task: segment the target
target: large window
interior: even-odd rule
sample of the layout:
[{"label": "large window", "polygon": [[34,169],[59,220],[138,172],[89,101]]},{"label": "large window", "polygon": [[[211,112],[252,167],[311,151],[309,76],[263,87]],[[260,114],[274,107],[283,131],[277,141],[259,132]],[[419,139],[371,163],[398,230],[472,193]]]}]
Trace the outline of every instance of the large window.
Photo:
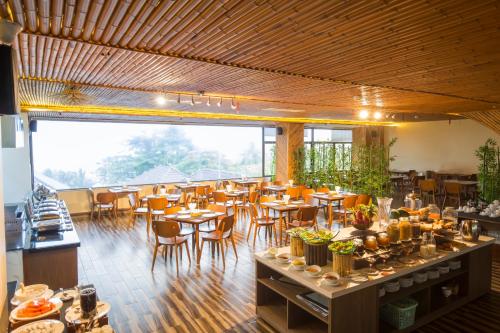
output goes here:
[{"label": "large window", "polygon": [[182,182],[186,180],[212,180],[246,177],[259,177],[274,170],[268,166],[271,147],[263,143],[264,131],[262,127],[240,127],[125,123],[58,121],[38,121],[37,132],[32,133],[33,167],[35,182],[44,183],[56,189],[82,188],[92,186],[104,186]]},{"label": "large window", "polygon": [[263,128],[263,175],[266,176],[271,176],[275,174],[275,157],[276,135],[276,128]]},{"label": "large window", "polygon": [[309,170],[315,170],[327,168],[327,164],[333,155],[335,161],[335,165],[338,170],[345,170],[350,167],[351,159],[352,137],[352,130],[307,128],[304,131],[304,145],[307,156],[312,157],[306,161],[306,168]]}]

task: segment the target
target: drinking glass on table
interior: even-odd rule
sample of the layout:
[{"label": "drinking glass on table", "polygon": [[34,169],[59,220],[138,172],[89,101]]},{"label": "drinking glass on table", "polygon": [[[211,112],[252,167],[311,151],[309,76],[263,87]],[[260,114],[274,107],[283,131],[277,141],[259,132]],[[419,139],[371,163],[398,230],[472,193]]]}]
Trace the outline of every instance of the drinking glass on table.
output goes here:
[{"label": "drinking glass on table", "polygon": [[190,210],[194,210],[196,207],[196,203],[192,202],[193,203],[189,203],[188,206]]}]

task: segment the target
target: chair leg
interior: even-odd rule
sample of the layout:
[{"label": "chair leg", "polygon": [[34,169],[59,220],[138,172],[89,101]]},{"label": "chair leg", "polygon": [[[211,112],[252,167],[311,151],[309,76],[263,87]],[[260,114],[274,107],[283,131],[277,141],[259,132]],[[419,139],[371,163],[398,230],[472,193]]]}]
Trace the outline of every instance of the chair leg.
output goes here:
[{"label": "chair leg", "polygon": [[178,259],[179,255],[178,257],[178,246],[176,243],[175,247],[175,251],[176,265],[176,273],[178,277],[179,274]]},{"label": "chair leg", "polygon": [[225,260],[224,247],[222,241],[219,241],[218,244],[218,246],[220,242],[220,244],[223,263],[223,270],[225,270]]},{"label": "chair leg", "polygon": [[101,221],[101,207],[98,207],[98,221]]},{"label": "chair leg", "polygon": [[152,272],[154,269],[155,261],[157,254],[158,247],[159,246],[155,245],[153,256],[153,258],[151,270]]},{"label": "chair leg", "polygon": [[197,262],[198,265],[200,262],[201,257],[203,249],[203,246],[205,241],[203,239],[198,253]]},{"label": "chair leg", "polygon": [[238,256],[235,243],[233,236],[231,235],[230,239],[231,241],[232,246],[235,254],[236,260],[238,260]]},{"label": "chair leg", "polygon": [[189,249],[187,242],[183,243],[185,244],[186,251],[188,260],[190,265],[191,265],[191,260],[190,256]]},{"label": "chair leg", "polygon": [[252,227],[254,223],[250,220],[249,227],[246,240],[248,242],[250,235],[252,231]]},{"label": "chair leg", "polygon": [[[277,235],[276,224],[273,224],[272,229],[273,227],[274,234],[274,238],[276,246],[278,246],[278,239]],[[287,236],[288,238],[288,234],[287,232]],[[272,242],[271,243],[272,245]]]},{"label": "chair leg", "polygon": [[255,247],[255,244],[258,231],[260,227],[258,227],[260,226],[256,224],[254,227],[254,234],[253,247]]}]

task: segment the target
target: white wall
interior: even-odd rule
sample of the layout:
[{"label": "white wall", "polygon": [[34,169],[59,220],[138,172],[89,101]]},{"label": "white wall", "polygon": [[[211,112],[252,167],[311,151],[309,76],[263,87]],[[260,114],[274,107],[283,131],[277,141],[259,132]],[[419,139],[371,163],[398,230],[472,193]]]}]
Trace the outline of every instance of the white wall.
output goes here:
[{"label": "white wall", "polygon": [[385,136],[386,143],[396,136],[397,141],[390,154],[396,155],[396,159],[391,165],[391,169],[398,170],[405,170],[414,169],[421,172],[427,170],[468,174],[477,173],[478,161],[474,153],[477,148],[485,142],[487,138],[493,138],[500,144],[500,136],[490,129],[472,120],[454,120],[450,122],[444,121],[404,123],[397,127],[386,127]]},{"label": "white wall", "polygon": [[22,117],[24,122],[24,127],[25,135],[23,148],[2,148],[3,158],[2,162],[4,175],[3,179],[3,193],[5,203],[17,203],[23,201],[26,195],[31,189],[31,168],[30,159],[29,136],[29,130],[28,117],[26,113],[22,113]]}]

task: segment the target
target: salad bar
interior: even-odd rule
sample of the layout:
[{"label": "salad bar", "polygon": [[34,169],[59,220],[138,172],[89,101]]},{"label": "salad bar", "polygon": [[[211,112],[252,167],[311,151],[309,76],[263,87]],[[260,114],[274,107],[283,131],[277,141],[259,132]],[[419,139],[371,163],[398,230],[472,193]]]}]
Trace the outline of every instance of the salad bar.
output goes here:
[{"label": "salad bar", "polygon": [[[410,240],[385,247],[385,240],[378,241],[385,233],[376,222],[366,234],[360,235],[359,230],[353,227],[343,228],[337,235],[325,230],[319,232],[291,230],[290,234],[292,247],[272,248],[265,252],[256,254],[256,281],[257,285],[256,308],[258,319],[273,327],[277,332],[387,332],[410,331],[488,292],[491,278],[491,249],[494,239],[483,235],[469,241],[458,235],[442,238],[437,234],[431,234],[429,239]],[[303,252],[298,244],[298,238],[303,239]],[[313,256],[305,249],[315,246]],[[321,257],[325,246],[329,252]],[[444,247],[439,244],[451,244]],[[370,248],[372,242],[376,247]]]}]

